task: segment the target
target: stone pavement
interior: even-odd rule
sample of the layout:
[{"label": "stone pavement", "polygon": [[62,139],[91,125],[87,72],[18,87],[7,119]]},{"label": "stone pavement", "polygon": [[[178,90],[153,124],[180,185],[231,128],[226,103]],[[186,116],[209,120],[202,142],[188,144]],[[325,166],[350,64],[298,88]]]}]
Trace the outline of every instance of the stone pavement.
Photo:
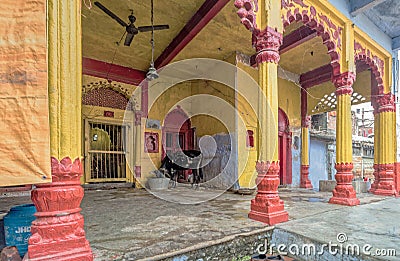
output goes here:
[{"label": "stone pavement", "polygon": [[[255,195],[239,195],[234,193],[202,188],[195,190],[180,184],[176,189],[160,192],[155,196],[145,190],[124,188],[109,190],[86,190],[82,206],[87,236],[97,260],[139,260],[145,258],[152,260],[170,257],[169,253],[180,254],[228,240],[233,240],[236,235],[250,235],[260,233],[267,233],[271,229],[260,223],[247,218],[250,206],[250,201]],[[290,221],[277,226],[279,233],[284,234],[291,240],[295,238],[310,238],[319,242],[324,242],[329,239],[333,241],[338,232],[346,233],[352,242],[376,244],[377,247],[385,247],[400,246],[399,224],[398,220],[400,212],[399,205],[400,199],[379,197],[368,194],[359,195],[362,206],[350,207],[327,204],[330,194],[301,189],[281,189],[280,194],[289,213]],[[31,202],[29,197],[20,195],[19,197],[0,198],[0,211],[6,211],[13,205]],[[303,260],[315,260],[307,258]],[[250,249],[248,255],[252,254]]]}]

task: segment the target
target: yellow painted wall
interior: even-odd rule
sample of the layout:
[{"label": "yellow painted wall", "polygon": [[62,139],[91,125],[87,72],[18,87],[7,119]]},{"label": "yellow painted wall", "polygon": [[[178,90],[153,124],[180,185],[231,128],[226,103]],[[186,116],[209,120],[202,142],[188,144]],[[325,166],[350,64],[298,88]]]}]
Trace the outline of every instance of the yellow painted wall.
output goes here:
[{"label": "yellow painted wall", "polygon": [[279,108],[283,110],[286,114],[289,120],[290,127],[292,128],[301,127],[301,106],[300,87],[296,85],[292,82],[279,78],[278,81],[278,92]]},{"label": "yellow painted wall", "polygon": [[[237,62],[238,71],[237,76],[237,91],[238,89],[237,99],[238,121],[244,124],[238,124],[237,133],[238,131],[238,164],[239,186],[242,188],[254,188],[256,185],[255,181],[257,174],[255,167],[258,156],[257,153],[258,141],[257,126],[258,122],[257,119],[258,101],[257,92],[249,96],[248,87],[251,83],[248,76],[258,83],[258,70],[241,62]],[[247,136],[247,130],[253,131],[254,143],[254,147],[250,148],[246,146]]]},{"label": "yellow painted wall", "polygon": [[[159,96],[153,104],[149,104],[149,113],[148,118],[159,120],[163,126],[165,116],[179,105],[187,114],[190,118],[192,126],[196,128],[197,139],[205,135],[213,135],[219,133],[229,133],[228,129],[235,129],[235,119],[234,114],[235,94],[234,90],[220,83],[209,81],[196,80],[180,83],[167,89],[163,94],[154,94]],[[162,153],[162,147],[161,143],[162,137],[162,130],[157,130],[144,128],[144,132],[155,132],[159,134],[159,153],[142,153],[142,175],[141,182],[143,186],[150,175],[150,172],[156,169],[160,166]],[[145,126],[145,120],[142,125]],[[142,149],[144,148],[144,144],[142,144]]]}]

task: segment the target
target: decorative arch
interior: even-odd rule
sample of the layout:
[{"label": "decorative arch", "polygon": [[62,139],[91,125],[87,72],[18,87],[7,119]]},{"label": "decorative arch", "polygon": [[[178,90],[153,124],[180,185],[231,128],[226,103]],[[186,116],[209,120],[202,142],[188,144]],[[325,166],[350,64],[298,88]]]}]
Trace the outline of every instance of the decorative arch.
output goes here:
[{"label": "decorative arch", "polygon": [[173,152],[180,149],[187,150],[194,148],[194,130],[191,125],[191,122],[189,117],[183,109],[179,105],[167,114],[163,122],[162,133],[162,147],[163,145],[162,154],[163,159],[168,151]]},{"label": "decorative arch", "polygon": [[334,76],[341,74],[341,56],[342,42],[341,37],[343,29],[342,27],[337,25],[322,12],[312,5],[308,5],[302,0],[281,0],[282,6],[282,20],[284,28],[295,22],[300,22],[312,29],[316,30],[317,34],[322,37],[323,43],[327,48],[331,58],[332,72]]},{"label": "decorative arch", "polygon": [[363,62],[368,65],[371,70],[372,75],[373,74],[376,81],[374,85],[371,85],[372,90],[371,91],[372,95],[379,95],[384,93],[384,61],[376,55],[370,50],[366,47],[363,47],[362,44],[357,41],[354,41],[354,50],[355,56],[354,54],[355,63],[359,62]]},{"label": "decorative arch", "polygon": [[82,86],[82,104],[87,105],[104,107],[131,111],[140,109],[136,97],[132,96],[132,92],[127,88],[123,88],[121,84],[104,81],[100,81],[96,82],[92,82],[86,85]]}]

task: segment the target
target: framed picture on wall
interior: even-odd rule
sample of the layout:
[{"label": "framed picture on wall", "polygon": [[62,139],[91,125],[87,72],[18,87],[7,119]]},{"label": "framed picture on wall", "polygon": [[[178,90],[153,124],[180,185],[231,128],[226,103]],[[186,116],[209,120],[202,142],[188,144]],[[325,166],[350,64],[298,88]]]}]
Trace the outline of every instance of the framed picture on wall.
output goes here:
[{"label": "framed picture on wall", "polygon": [[145,152],[152,153],[158,153],[159,151],[159,135],[158,133],[150,132],[145,132],[145,139],[144,146]]}]

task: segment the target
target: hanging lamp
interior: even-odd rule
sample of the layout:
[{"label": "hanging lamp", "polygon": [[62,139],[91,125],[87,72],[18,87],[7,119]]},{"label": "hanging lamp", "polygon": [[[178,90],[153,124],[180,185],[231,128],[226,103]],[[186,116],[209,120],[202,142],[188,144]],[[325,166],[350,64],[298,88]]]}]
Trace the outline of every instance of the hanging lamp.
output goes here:
[{"label": "hanging lamp", "polygon": [[149,69],[146,75],[146,79],[149,81],[159,78],[159,74],[158,74],[156,69],[154,66],[154,47],[155,49],[154,42],[154,13],[153,0],[151,0],[151,24],[152,28],[151,35],[151,46],[152,50],[151,61]]}]

